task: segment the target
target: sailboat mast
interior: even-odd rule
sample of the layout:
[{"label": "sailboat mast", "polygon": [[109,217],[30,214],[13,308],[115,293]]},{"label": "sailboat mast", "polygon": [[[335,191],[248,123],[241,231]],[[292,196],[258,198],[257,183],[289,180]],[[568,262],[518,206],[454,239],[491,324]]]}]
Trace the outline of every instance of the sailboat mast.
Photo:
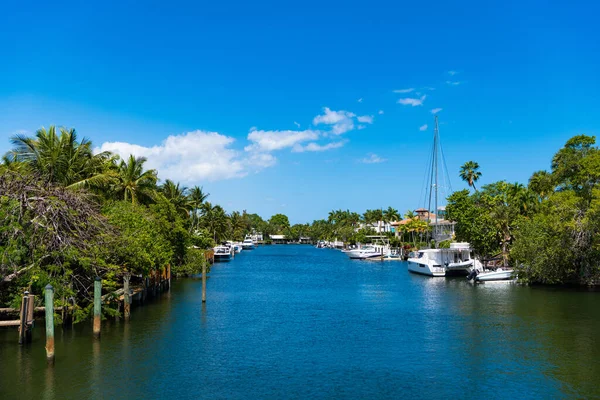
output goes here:
[{"label": "sailboat mast", "polygon": [[[435,181],[435,207],[434,214],[436,215],[434,238],[435,239],[437,235],[438,211],[438,156],[439,138],[438,121],[438,117],[436,114],[435,118],[434,147]],[[437,248],[437,242],[436,245]]]}]

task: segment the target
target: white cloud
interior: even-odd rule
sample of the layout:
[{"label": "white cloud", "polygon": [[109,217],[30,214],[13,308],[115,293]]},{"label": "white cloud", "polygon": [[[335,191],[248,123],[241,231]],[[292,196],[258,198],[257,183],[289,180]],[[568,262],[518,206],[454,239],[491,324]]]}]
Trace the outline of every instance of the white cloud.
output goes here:
[{"label": "white cloud", "polygon": [[414,91],[416,89],[412,88],[409,88],[405,89],[393,90],[394,93],[409,93]]},{"label": "white cloud", "polygon": [[445,82],[449,85],[453,86],[457,86],[461,84],[463,82],[459,81],[452,81],[448,80]]},{"label": "white cloud", "polygon": [[421,89],[424,90],[428,90],[432,91],[436,89],[433,87],[425,87]]},{"label": "white cloud", "polygon": [[312,142],[304,146],[298,144],[293,147],[292,152],[320,152],[338,148],[343,147],[347,141],[337,141],[339,142],[334,142],[323,145],[319,145],[318,143]]},{"label": "white cloud", "polygon": [[378,113],[379,115],[383,115],[384,113],[384,111],[383,110],[379,110]]},{"label": "white cloud", "polygon": [[406,98],[400,99],[396,102],[403,105],[409,105],[414,107],[417,106],[422,106],[425,99],[426,99],[426,95],[424,95],[419,98]]},{"label": "white cloud", "polygon": [[338,111],[333,111],[327,107],[323,108],[325,114],[314,117],[313,122],[314,125],[324,124],[327,125],[332,125],[331,132],[335,135],[340,135],[346,132],[350,131],[354,129],[354,123],[353,119],[356,115],[350,112],[342,110]]},{"label": "white cloud", "polygon": [[319,135],[319,131],[311,130],[295,131],[291,130],[275,131],[253,130],[248,135],[248,140],[253,143],[245,147],[245,151],[267,152],[289,148],[299,143],[318,139]]},{"label": "white cloud", "polygon": [[123,142],[106,142],[94,151],[110,151],[126,159],[131,154],[148,158],[145,167],[149,169],[157,169],[161,179],[170,179],[187,183],[195,183],[201,181],[212,181],[242,177],[246,175],[251,171],[257,171],[275,164],[276,158],[268,154],[254,155],[247,157],[230,147],[236,139],[214,132],[207,132],[198,130],[178,135],[172,135],[168,137],[159,145],[149,147]]},{"label": "white cloud", "polygon": [[451,76],[453,76],[459,73],[457,72],[459,71],[449,70],[451,71],[447,71],[447,74]]},{"label": "white cloud", "polygon": [[362,103],[363,102],[363,98],[359,98],[357,101],[359,102],[357,103]]},{"label": "white cloud", "polygon": [[358,116],[357,118],[358,122],[372,124],[374,120],[374,116],[364,115],[366,116]]},{"label": "white cloud", "polygon": [[373,153],[369,153],[366,158],[364,158],[361,160],[359,160],[363,163],[369,164],[380,163],[387,161],[386,159],[382,158],[377,155]]},{"label": "white cloud", "polygon": [[[294,125],[295,124],[297,128],[300,128],[301,126],[298,122],[294,121]],[[255,129],[256,131],[256,128]]]},{"label": "white cloud", "polygon": [[420,131],[426,131],[428,127],[428,126],[429,125],[425,124],[420,127],[419,128]]},{"label": "white cloud", "polygon": [[435,108],[431,110],[431,112],[432,114],[436,114],[443,110],[442,108]]}]

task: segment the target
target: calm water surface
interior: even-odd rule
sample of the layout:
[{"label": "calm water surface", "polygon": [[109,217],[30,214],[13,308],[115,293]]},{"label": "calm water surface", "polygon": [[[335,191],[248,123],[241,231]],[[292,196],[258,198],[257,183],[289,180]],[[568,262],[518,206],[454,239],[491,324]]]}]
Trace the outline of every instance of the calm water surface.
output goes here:
[{"label": "calm water surface", "polygon": [[0,398],[82,399],[87,398],[219,398],[529,398],[600,397],[600,293],[542,289],[503,284],[473,286],[462,279],[435,279],[408,274],[405,263],[350,261],[339,251],[301,246],[272,246],[244,252],[231,262],[214,266],[208,284],[208,302],[204,308],[200,300],[201,281],[180,280],[159,300],[133,310],[131,323],[104,322],[101,343],[92,340],[91,323],[65,331],[57,330],[56,367],[46,368],[42,321],[35,327],[33,344],[22,349],[16,343],[16,331],[0,330]]}]

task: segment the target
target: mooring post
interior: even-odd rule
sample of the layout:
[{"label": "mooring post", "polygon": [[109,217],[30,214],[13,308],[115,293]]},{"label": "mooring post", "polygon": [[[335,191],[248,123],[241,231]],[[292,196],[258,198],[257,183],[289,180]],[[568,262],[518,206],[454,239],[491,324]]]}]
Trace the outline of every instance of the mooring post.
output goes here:
[{"label": "mooring post", "polygon": [[49,283],[45,288],[45,309],[46,331],[46,352],[47,360],[48,364],[54,364],[54,319],[53,321],[54,311],[53,305],[54,293],[53,288]]},{"label": "mooring post", "polygon": [[124,276],[124,317],[126,321],[129,320],[130,316],[130,303],[131,305],[130,292],[129,286],[130,280],[130,274],[126,273]]},{"label": "mooring post", "polygon": [[23,296],[22,301],[20,312],[19,337],[19,344],[24,344],[26,341],[27,319],[28,310],[29,292],[25,291]]},{"label": "mooring post", "polygon": [[207,263],[205,259],[204,259],[202,263],[202,303],[205,303],[206,301],[206,265]]},{"label": "mooring post", "polygon": [[26,342],[30,343],[32,340],[32,332],[34,325],[34,314],[35,300],[35,296],[31,294],[28,295],[27,320],[26,323],[27,324],[26,337]]},{"label": "mooring post", "polygon": [[171,281],[171,268],[170,264],[168,264],[167,269],[167,276],[168,284],[168,288],[170,291]]},{"label": "mooring post", "polygon": [[100,338],[101,328],[101,293],[102,283],[100,277],[96,277],[94,284],[94,304],[93,311],[94,315],[93,324],[93,333],[95,338]]}]

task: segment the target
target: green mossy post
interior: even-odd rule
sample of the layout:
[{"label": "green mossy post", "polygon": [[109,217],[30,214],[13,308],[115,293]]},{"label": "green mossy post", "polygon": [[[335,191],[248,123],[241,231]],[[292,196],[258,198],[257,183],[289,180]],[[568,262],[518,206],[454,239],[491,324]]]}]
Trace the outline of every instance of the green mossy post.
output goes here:
[{"label": "green mossy post", "polygon": [[206,301],[206,267],[207,261],[204,259],[202,263],[202,303],[205,303]]},{"label": "green mossy post", "polygon": [[93,311],[94,315],[93,324],[93,333],[95,338],[99,339],[101,331],[101,303],[102,301],[101,296],[102,282],[100,277],[96,277],[94,284],[94,304]]},{"label": "green mossy post", "polygon": [[129,284],[130,282],[130,274],[126,273],[124,276],[124,317],[127,322],[130,318],[130,303],[131,305],[130,292]]},{"label": "green mossy post", "polygon": [[53,308],[54,294],[53,288],[49,283],[45,288],[45,309],[46,331],[46,355],[48,364],[53,365],[55,357],[54,350],[54,306]]}]

